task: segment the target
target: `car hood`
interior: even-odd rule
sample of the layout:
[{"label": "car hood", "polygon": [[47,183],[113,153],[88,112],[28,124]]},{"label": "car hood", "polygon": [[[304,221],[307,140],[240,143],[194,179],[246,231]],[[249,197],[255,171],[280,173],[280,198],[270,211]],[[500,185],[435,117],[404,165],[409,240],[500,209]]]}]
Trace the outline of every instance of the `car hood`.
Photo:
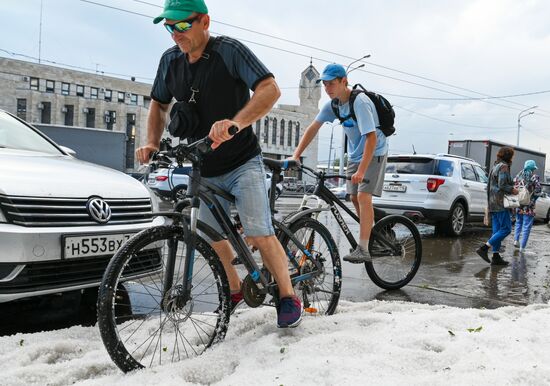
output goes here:
[{"label": "car hood", "polygon": [[72,197],[85,198],[96,195],[105,198],[141,198],[150,197],[147,188],[135,179],[123,173],[116,170],[82,161],[66,155],[53,155],[41,153],[0,149],[0,194],[12,196],[57,197]]}]

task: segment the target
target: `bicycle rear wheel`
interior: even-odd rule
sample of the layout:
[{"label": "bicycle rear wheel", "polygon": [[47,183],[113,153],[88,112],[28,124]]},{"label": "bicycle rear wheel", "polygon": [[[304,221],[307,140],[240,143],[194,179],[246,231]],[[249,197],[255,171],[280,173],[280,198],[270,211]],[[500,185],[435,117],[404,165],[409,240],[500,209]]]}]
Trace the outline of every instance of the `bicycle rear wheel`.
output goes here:
[{"label": "bicycle rear wheel", "polygon": [[[298,271],[289,261],[289,266],[292,271],[291,278],[313,273],[312,278],[296,283],[294,287],[296,294],[301,300],[306,312],[330,315],[335,312],[340,297],[342,273],[338,249],[328,229],[318,221],[308,217],[301,218],[289,225],[289,229],[300,243],[304,245],[312,258],[307,258],[300,248],[291,240],[289,236],[283,233],[281,243],[288,257],[294,259],[299,265]],[[320,264],[321,270],[316,267],[315,263]]]},{"label": "bicycle rear wheel", "polygon": [[[170,225],[146,229],[127,241],[112,258],[103,277],[98,298],[98,324],[102,339],[111,358],[120,369],[125,372],[146,367],[158,366],[201,354],[205,349],[224,338],[230,315],[230,292],[225,272],[214,250],[201,238],[197,237],[192,281],[191,300],[182,300],[182,280],[187,246],[183,243],[183,231],[181,226]],[[164,288],[168,276],[173,278],[171,288]],[[168,264],[170,253],[174,254],[173,264]]]},{"label": "bicycle rear wheel", "polygon": [[369,242],[369,251],[373,261],[366,263],[366,270],[369,276],[374,283],[381,288],[389,290],[401,288],[410,282],[414,277],[420,265],[422,256],[422,243],[420,235],[414,223],[405,217],[396,215],[391,215],[385,217],[376,223],[373,228],[371,238]]}]

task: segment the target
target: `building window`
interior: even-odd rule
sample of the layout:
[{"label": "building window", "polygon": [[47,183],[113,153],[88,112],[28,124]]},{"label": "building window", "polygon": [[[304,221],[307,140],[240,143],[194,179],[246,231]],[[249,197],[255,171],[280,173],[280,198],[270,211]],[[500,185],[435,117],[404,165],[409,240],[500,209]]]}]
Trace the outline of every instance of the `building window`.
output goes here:
[{"label": "building window", "polygon": [[55,81],[51,80],[46,80],[46,92],[53,93],[55,90]]},{"label": "building window", "polygon": [[72,105],[65,105],[62,111],[63,111],[65,116],[64,118],[64,122],[65,126],[73,126],[74,124],[74,106]]},{"label": "building window", "polygon": [[300,137],[300,122],[296,122],[295,135],[295,146],[297,147],[299,143]]},{"label": "building window", "polygon": [[259,120],[256,121],[255,130],[255,134],[258,139],[260,138],[261,121]]},{"label": "building window", "polygon": [[107,130],[111,130],[112,132],[115,122],[116,124],[116,111],[106,111],[105,114],[105,121],[107,128]]},{"label": "building window", "polygon": [[69,95],[70,93],[70,84],[68,83],[62,82],[61,90],[61,94],[64,95]]},{"label": "building window", "polygon": [[84,86],[82,85],[77,85],[76,88],[76,95],[82,97],[84,97]]},{"label": "building window", "polygon": [[293,122],[291,121],[289,121],[288,126],[288,133],[287,146],[292,146],[292,130]]},{"label": "building window", "polygon": [[51,122],[51,102],[41,102],[40,104],[42,108],[41,111],[41,123],[48,124],[52,123]]},{"label": "building window", "polygon": [[277,141],[277,119],[275,118],[273,118],[272,139],[272,144],[275,145],[276,145]]},{"label": "building window", "polygon": [[105,92],[105,97],[104,95],[105,101],[110,101],[108,102],[112,101],[112,90],[106,89]]},{"label": "building window", "polygon": [[281,120],[280,135],[280,140],[279,144],[282,146],[284,146],[284,142],[285,126],[285,120],[283,119]]},{"label": "building window", "polygon": [[99,92],[98,88],[92,87],[90,89],[90,98],[93,99],[98,99],[98,90]]},{"label": "building window", "polygon": [[264,143],[268,143],[268,135],[269,121],[269,117],[266,117],[264,120],[264,124],[263,141]]},{"label": "building window", "polygon": [[131,94],[130,97],[130,104],[133,105],[137,105],[138,103],[138,95],[136,94]]},{"label": "building window", "polygon": [[118,95],[118,102],[124,102],[125,100],[125,96],[124,92],[120,92],[119,90]]},{"label": "building window", "polygon": [[88,112],[86,115],[86,127],[90,128],[94,128],[95,126],[95,108],[88,108]]},{"label": "building window", "polygon": [[134,168],[134,162],[135,148],[136,126],[135,128],[136,120],[136,114],[132,113],[128,113],[126,116],[127,127],[126,132],[126,136],[127,140],[126,145],[126,168],[130,169]]},{"label": "building window", "polygon": [[26,120],[27,103],[27,100],[25,99],[17,99],[17,116],[22,119],[25,120]]},{"label": "building window", "polygon": [[151,102],[151,98],[146,96],[144,96],[143,99],[143,106],[147,109],[151,108],[150,107]]},{"label": "building window", "polygon": [[30,89],[33,90],[39,90],[39,79],[37,78],[31,77],[30,80]]}]

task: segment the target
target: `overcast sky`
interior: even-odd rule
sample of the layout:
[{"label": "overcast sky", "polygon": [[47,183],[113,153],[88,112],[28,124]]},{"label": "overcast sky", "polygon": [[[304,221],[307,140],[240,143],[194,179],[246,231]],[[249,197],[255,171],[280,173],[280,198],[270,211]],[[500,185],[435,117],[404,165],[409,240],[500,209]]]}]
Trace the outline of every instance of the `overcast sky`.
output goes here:
[{"label": "overcast sky", "polygon": [[[298,85],[300,73],[309,64],[310,56],[320,72],[329,61],[347,64],[353,59],[369,54],[365,67],[352,73],[349,79],[385,95],[397,108],[397,135],[391,138],[390,152],[412,151],[412,144],[418,152],[446,152],[448,139],[491,139],[512,144],[516,143],[518,113],[536,104],[535,114],[522,117],[520,146],[550,153],[550,4],[547,0],[474,0],[452,1],[435,0],[413,1],[398,0],[374,1],[370,0],[312,1],[209,0],[208,4],[212,20],[211,31],[241,39],[258,55],[275,75],[283,93],[279,103],[298,104]],[[43,0],[41,59],[132,77],[152,83],[161,53],[174,43],[161,25],[153,25],[151,18],[102,7],[82,0]],[[0,0],[0,49],[37,58],[39,51],[40,0]],[[153,17],[160,13],[163,0],[94,0],[92,1]],[[330,129],[324,128],[320,135],[320,159],[327,158]],[[483,100],[466,100],[462,98],[498,97],[528,93],[539,93],[527,96]],[[25,58],[0,51],[0,56],[21,59]],[[339,146],[339,130],[335,130],[335,147]],[[322,103],[328,101],[323,92]],[[464,100],[445,100],[458,97]]]}]

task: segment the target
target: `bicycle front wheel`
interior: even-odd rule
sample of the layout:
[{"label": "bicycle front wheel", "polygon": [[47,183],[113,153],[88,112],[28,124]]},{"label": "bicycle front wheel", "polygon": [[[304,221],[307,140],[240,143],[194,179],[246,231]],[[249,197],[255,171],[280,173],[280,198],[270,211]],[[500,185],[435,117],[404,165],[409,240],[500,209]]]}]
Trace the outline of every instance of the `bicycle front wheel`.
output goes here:
[{"label": "bicycle front wheel", "polygon": [[182,282],[187,245],[183,241],[183,230],[181,226],[170,225],[146,229],[127,241],[112,258],[103,277],[98,298],[98,324],[102,339],[111,358],[122,371],[126,372],[145,367],[153,367],[199,355],[214,343],[224,338],[230,314],[230,292],[225,272],[214,250],[201,238],[197,236],[190,298],[185,299]]},{"label": "bicycle front wheel", "polygon": [[374,225],[369,243],[369,251],[373,261],[365,263],[367,272],[372,281],[378,286],[384,289],[391,290],[401,288],[410,282],[414,277],[420,265],[422,256],[422,243],[420,235],[417,228],[413,222],[403,216],[391,215],[383,218]]},{"label": "bicycle front wheel", "polygon": [[297,282],[294,286],[296,294],[301,300],[306,312],[330,315],[335,312],[340,296],[342,275],[341,264],[338,249],[330,233],[326,227],[316,220],[304,217],[290,224],[289,229],[300,243],[305,247],[310,256],[308,257],[288,235],[282,234],[281,243],[288,257],[296,262],[297,268],[289,261],[289,267],[292,279],[310,274],[311,278]]}]

